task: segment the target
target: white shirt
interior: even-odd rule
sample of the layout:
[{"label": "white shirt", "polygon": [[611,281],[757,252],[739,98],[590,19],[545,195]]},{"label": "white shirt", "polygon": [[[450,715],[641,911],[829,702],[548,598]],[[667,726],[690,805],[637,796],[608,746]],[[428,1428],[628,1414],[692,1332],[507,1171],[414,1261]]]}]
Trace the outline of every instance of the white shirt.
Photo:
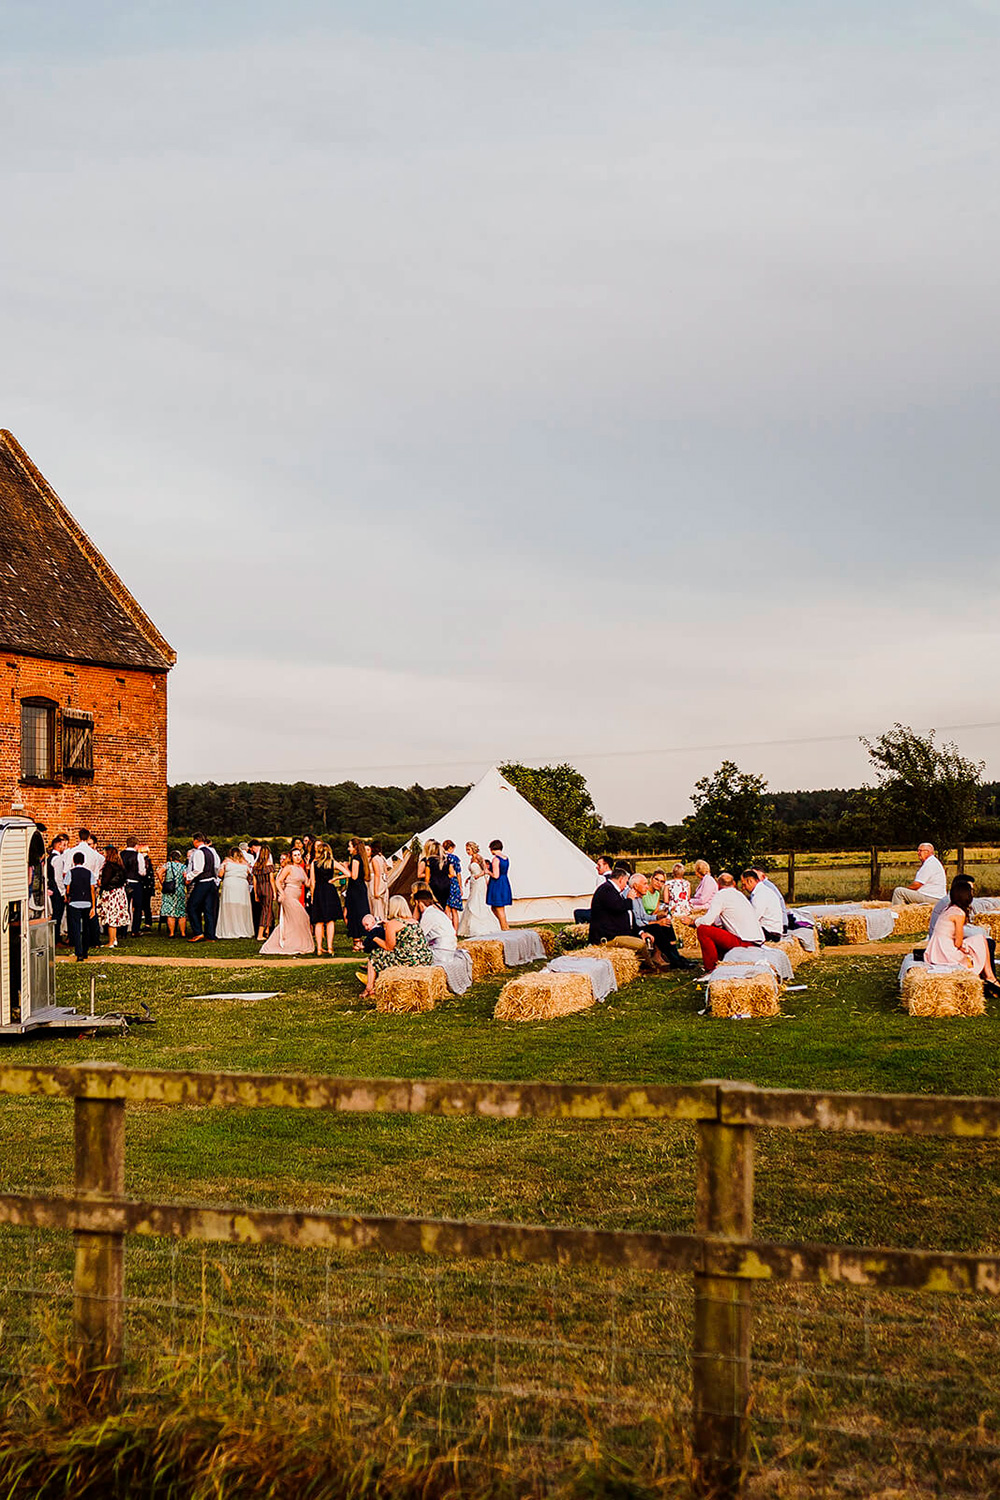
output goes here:
[{"label": "white shirt", "polygon": [[947,879],[944,867],[940,860],[932,854],[924,860],[917,871],[914,879],[922,895],[932,897],[937,900],[945,896],[947,888]]},{"label": "white shirt", "polygon": [[83,853],[85,866],[90,870],[95,884],[99,877],[105,861],[104,856],[95,848],[89,844],[79,843],[66,851],[63,856],[64,888],[68,886],[69,878],[74,862],[74,855],[78,852]]},{"label": "white shirt", "polygon": [[704,915],[696,919],[696,925],[719,925],[746,942],[762,943],[764,939],[763,930],[753,907],[745,895],[733,887],[724,887],[717,892]]},{"label": "white shirt", "polygon": [[457,935],[450,919],[443,911],[436,907],[427,907],[421,915],[419,924],[427,939],[433,953],[457,950]]},{"label": "white shirt", "polygon": [[751,893],[750,902],[763,930],[770,933],[782,934],[783,922],[780,896],[774,886],[764,882],[758,882]]}]

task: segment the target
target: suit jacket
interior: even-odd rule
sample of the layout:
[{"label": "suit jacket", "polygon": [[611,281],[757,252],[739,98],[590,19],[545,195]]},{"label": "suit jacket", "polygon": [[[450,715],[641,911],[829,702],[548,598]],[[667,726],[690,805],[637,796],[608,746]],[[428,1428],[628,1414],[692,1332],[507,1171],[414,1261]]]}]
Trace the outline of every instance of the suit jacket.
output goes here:
[{"label": "suit jacket", "polygon": [[633,932],[631,902],[610,880],[605,880],[594,892],[591,905],[589,939],[591,943],[598,943],[619,936],[629,935]]},{"label": "suit jacket", "polygon": [[126,848],[121,851],[121,862],[125,870],[127,880],[136,881],[140,880],[138,865],[138,851],[134,848]]}]

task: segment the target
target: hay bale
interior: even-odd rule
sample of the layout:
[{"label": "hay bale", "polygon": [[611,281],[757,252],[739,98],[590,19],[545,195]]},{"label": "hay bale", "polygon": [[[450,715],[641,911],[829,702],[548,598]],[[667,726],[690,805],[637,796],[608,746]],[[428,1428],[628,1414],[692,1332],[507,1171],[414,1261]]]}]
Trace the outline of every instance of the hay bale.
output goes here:
[{"label": "hay bale", "polygon": [[494,1019],[520,1022],[552,1019],[576,1013],[592,1007],[595,1003],[593,988],[589,976],[584,974],[538,971],[510,979],[502,989],[494,1011]]},{"label": "hay bale", "polygon": [[439,966],[397,966],[386,969],[378,976],[374,988],[376,1008],[379,1013],[424,1013],[434,1009],[438,1002],[449,995],[445,970]]},{"label": "hay bale", "polygon": [[544,950],[546,957],[550,958],[554,956],[556,949],[556,940],[555,935],[550,928],[539,927],[535,929]]},{"label": "hay bale", "polygon": [[914,963],[905,973],[902,986],[902,1002],[911,1016],[934,1017],[951,1017],[984,1015],[986,1009],[982,981],[969,969],[948,973],[932,973],[923,963]]},{"label": "hay bale", "polygon": [[765,1017],[780,1015],[778,982],[773,972],[761,970],[751,975],[728,978],[713,978],[708,985],[708,997],[712,1015],[720,1017],[743,1016]]},{"label": "hay bale", "polygon": [[640,960],[637,951],[624,947],[619,947],[612,944],[602,944],[589,946],[575,953],[574,957],[604,959],[611,963],[618,987],[622,988],[638,979],[640,972]]},{"label": "hay bale", "polygon": [[574,950],[589,943],[589,924],[583,923],[572,923],[565,926],[562,930],[562,945],[565,950]]},{"label": "hay bale", "polygon": [[980,928],[990,937],[996,941],[1000,941],[1000,911],[991,911],[972,915],[971,920],[972,925]]},{"label": "hay bale", "polygon": [[791,964],[794,973],[802,962],[815,956],[806,950],[796,937],[789,935],[784,937],[778,943],[765,943],[765,947],[775,948],[786,954]]},{"label": "hay bale", "polygon": [[892,903],[886,901],[876,900],[866,900],[861,902],[862,908],[866,910],[888,909]]},{"label": "hay bale", "polygon": [[831,930],[839,934],[839,940],[844,944],[861,944],[868,942],[867,921],[861,913],[851,913],[825,917],[820,913],[814,912],[818,932],[822,935]]},{"label": "hay bale", "polygon": [[675,914],[671,919],[679,948],[689,956],[700,956],[701,951],[694,922],[687,921]]},{"label": "hay bale", "polygon": [[469,953],[472,964],[472,978],[474,984],[493,976],[503,974],[506,969],[503,946],[501,940],[459,940],[458,947]]},{"label": "hay bale", "polygon": [[930,915],[934,907],[930,903],[900,905],[895,908],[897,916],[893,931],[895,936],[926,935],[928,931]]}]

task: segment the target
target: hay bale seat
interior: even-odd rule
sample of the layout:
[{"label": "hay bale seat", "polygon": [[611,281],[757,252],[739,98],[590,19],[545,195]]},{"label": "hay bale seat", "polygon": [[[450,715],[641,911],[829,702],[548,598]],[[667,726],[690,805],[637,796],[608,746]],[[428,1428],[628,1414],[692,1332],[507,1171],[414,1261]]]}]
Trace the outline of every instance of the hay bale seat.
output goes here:
[{"label": "hay bale seat", "polygon": [[971,924],[982,929],[987,935],[996,941],[1000,941],[1000,911],[989,911],[991,912],[973,913],[971,917]]},{"label": "hay bale seat", "polygon": [[862,944],[868,941],[867,919],[860,913],[850,913],[827,917],[814,910],[817,932],[821,941],[824,933],[828,930],[837,930],[841,935],[841,941],[845,944]]},{"label": "hay bale seat", "polygon": [[902,986],[902,1002],[911,1016],[928,1017],[955,1017],[984,1015],[986,1009],[982,981],[969,969],[940,973],[931,972],[924,963],[915,963],[905,973]]},{"label": "hay bale seat", "polygon": [[774,948],[786,954],[788,958],[794,973],[802,962],[813,959],[815,955],[804,947],[795,936],[787,935],[776,943],[767,943],[763,946],[770,948]]},{"label": "hay bale seat", "polygon": [[472,965],[472,980],[474,984],[494,976],[503,974],[506,970],[503,946],[500,940],[460,940],[458,944],[459,948],[469,953]]},{"label": "hay bale seat", "polygon": [[556,951],[556,936],[550,928],[539,927],[534,929],[541,943],[547,958],[552,958]]},{"label": "hay bale seat", "polygon": [[521,1022],[548,1020],[573,1014],[590,1008],[596,1003],[589,974],[538,971],[513,978],[504,985],[494,1011],[494,1020]]},{"label": "hay bale seat", "polygon": [[440,1000],[446,999],[449,993],[445,971],[441,966],[395,966],[385,970],[378,976],[374,988],[376,1010],[381,1013],[421,1014],[433,1010]]},{"label": "hay bale seat", "polygon": [[675,914],[671,919],[678,946],[682,952],[689,956],[700,956],[701,951],[695,923],[686,921]]},{"label": "hay bale seat", "polygon": [[562,930],[563,948],[567,951],[571,950],[575,951],[578,946],[586,945],[589,941],[589,923],[572,923],[566,925]]},{"label": "hay bale seat", "polygon": [[897,913],[893,936],[927,935],[930,917],[933,907],[930,903],[900,905],[894,908]]},{"label": "hay bale seat", "polygon": [[592,945],[573,952],[572,957],[608,960],[612,964],[618,989],[636,981],[640,973],[640,960],[636,951],[626,947],[618,947],[611,944]]},{"label": "hay bale seat", "polygon": [[711,1014],[716,1017],[748,1016],[767,1017],[780,1015],[779,991],[777,979],[773,971],[760,969],[757,973],[730,978],[713,978],[708,986],[708,996]]}]

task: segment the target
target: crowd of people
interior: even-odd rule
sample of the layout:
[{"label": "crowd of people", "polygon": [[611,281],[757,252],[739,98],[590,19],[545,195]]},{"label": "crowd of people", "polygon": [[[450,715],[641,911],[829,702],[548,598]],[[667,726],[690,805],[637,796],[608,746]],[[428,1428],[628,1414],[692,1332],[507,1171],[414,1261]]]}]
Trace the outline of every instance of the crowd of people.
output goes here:
[{"label": "crowd of people", "polygon": [[[75,845],[64,832],[52,839],[45,864],[50,905],[60,942],[64,922],[79,961],[95,946],[115,947],[124,935],[136,936],[153,926],[152,904],[159,881],[161,926],[165,922],[168,935],[196,943],[257,937],[263,955],[333,955],[337,923],[344,923],[356,952],[369,951],[385,938],[369,935],[390,920],[390,866],[379,842],[352,837],[346,860],[337,860],[328,842],[307,835],[293,839],[290,848],[275,859],[268,843],[250,839],[220,854],[206,836],[196,833],[186,854],[174,848],[156,869],[148,847],[131,836],[122,850],[108,844],[102,852],[90,830],[80,829]],[[512,897],[508,861],[501,840],[494,840],[484,858],[475,842],[466,843],[466,871],[452,841],[427,841],[420,853],[409,899],[426,898],[416,919],[408,906],[405,920],[415,922],[429,912],[425,927],[446,924],[453,937],[489,935],[506,929]]]}]

